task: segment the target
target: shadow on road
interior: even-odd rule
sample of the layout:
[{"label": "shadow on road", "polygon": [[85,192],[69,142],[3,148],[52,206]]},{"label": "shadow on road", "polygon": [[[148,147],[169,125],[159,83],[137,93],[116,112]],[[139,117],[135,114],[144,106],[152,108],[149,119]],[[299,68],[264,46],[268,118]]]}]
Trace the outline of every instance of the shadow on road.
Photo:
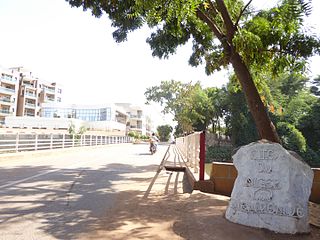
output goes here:
[{"label": "shadow on road", "polygon": [[[125,164],[109,164],[97,170],[87,168],[71,169],[64,169],[57,174],[49,173],[45,179],[37,178],[0,190],[0,231],[4,237],[9,226],[15,226],[17,234],[22,234],[27,228],[38,224],[41,231],[56,239],[206,239],[275,239],[279,240],[290,239],[319,239],[319,231],[310,235],[301,235],[295,236],[281,235],[238,225],[228,222],[223,216],[227,203],[226,198],[218,196],[199,193],[163,196],[143,197],[158,167],[157,165],[152,165],[137,167]],[[0,175],[4,176],[23,171],[32,171],[34,175],[56,169],[45,166],[37,168],[25,166],[23,168],[9,169],[0,169]],[[2,184],[10,184],[6,182]],[[41,219],[40,223],[37,219]]]}]

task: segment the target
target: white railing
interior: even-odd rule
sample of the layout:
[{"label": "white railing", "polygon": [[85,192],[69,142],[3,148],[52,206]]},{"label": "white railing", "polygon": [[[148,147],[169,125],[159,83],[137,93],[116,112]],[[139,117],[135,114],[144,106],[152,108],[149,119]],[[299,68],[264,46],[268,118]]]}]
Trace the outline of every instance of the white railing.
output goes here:
[{"label": "white railing", "polygon": [[176,140],[176,145],[182,154],[186,162],[189,166],[189,167],[193,168],[194,172],[194,173],[198,173],[199,169],[200,153],[200,138],[201,132],[197,132],[187,136],[178,138]]},{"label": "white railing", "polygon": [[0,135],[0,154],[5,153],[19,152],[26,151],[32,151],[53,149],[66,148],[88,146],[94,146],[111,144],[128,143],[132,142],[132,138],[125,136],[110,136],[88,135],[83,135],[79,136],[66,134],[18,134],[4,134]]}]

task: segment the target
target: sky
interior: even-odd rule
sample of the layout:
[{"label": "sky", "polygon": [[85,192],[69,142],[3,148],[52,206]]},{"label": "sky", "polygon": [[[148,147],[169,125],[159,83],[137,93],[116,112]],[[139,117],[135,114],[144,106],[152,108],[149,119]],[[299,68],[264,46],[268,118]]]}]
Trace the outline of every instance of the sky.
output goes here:
[{"label": "sky", "polygon": [[[204,66],[196,68],[188,65],[188,59],[191,53],[191,43],[177,49],[177,53],[166,60],[162,60],[152,57],[150,47],[145,41],[150,34],[150,29],[144,28],[129,34],[128,41],[121,43],[116,43],[111,36],[114,29],[110,26],[110,22],[105,15],[98,19],[92,16],[90,12],[83,12],[81,8],[73,8],[64,0],[0,0],[0,64],[4,67],[23,66],[31,70],[35,76],[50,82],[62,83],[64,94],[63,102],[78,104],[99,104],[117,102],[131,102],[137,104],[145,103],[144,93],[148,87],[159,85],[161,81],[175,79],[183,82],[200,81],[204,87],[215,86],[219,87],[227,83],[228,71],[220,72],[210,76],[205,75]],[[320,16],[320,1],[313,0],[313,14],[307,21],[308,26],[314,27],[314,32],[320,35],[320,25],[317,21],[317,16]],[[315,76],[320,74],[320,58],[315,56],[312,60],[310,75]],[[268,7],[276,2],[268,0],[253,0],[257,8]]]}]

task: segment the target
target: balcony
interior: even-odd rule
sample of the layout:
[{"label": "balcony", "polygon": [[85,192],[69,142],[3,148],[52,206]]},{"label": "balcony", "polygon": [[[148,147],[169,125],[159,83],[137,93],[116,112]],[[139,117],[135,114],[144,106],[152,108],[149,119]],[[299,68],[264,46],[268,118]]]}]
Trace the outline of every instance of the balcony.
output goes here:
[{"label": "balcony", "polygon": [[25,92],[25,96],[27,97],[36,98],[36,94],[34,93],[29,92]]},{"label": "balcony", "polygon": [[10,84],[14,84],[18,81],[13,77],[5,76],[1,76],[0,79],[2,82],[5,82]]},{"label": "balcony", "polygon": [[0,97],[0,103],[3,105],[10,105],[14,102],[12,101],[11,100],[11,99],[7,97]]},{"label": "balcony", "polygon": [[131,114],[130,113],[130,118],[133,119],[141,119],[143,116],[144,115],[138,114],[139,115]]},{"label": "balcony", "polygon": [[34,108],[32,109],[36,108],[36,104],[34,103],[25,103],[25,107],[28,108]]},{"label": "balcony", "polygon": [[56,100],[53,98],[46,97],[45,100],[46,101],[50,102],[54,102]]},{"label": "balcony", "polygon": [[0,109],[0,115],[3,116],[7,116],[13,114],[8,110],[10,109]]},{"label": "balcony", "polygon": [[4,87],[0,86],[0,91],[1,93],[10,94],[10,95],[15,94],[15,89]]},{"label": "balcony", "polygon": [[130,126],[130,130],[134,130],[137,131],[135,130],[141,131],[142,130],[142,126],[132,126],[134,125]]},{"label": "balcony", "polygon": [[55,94],[55,89],[53,89],[45,87],[44,90],[47,94],[48,93]]},{"label": "balcony", "polygon": [[28,88],[36,89],[34,88],[37,88],[33,85],[28,83],[24,83],[23,85]]}]

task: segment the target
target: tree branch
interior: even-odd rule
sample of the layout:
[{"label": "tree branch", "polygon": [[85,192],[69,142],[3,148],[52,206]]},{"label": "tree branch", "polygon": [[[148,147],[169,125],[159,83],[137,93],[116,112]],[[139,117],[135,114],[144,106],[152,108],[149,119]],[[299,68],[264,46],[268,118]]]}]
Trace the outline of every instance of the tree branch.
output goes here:
[{"label": "tree branch", "polygon": [[238,17],[234,26],[235,26],[236,29],[239,23],[240,19],[242,16],[247,7],[251,4],[252,0],[250,0],[244,7],[240,13]]},{"label": "tree branch", "polygon": [[216,0],[217,5],[219,12],[220,12],[224,22],[227,32],[227,38],[230,45],[232,42],[233,37],[235,33],[236,29],[234,25],[227,9],[225,5],[223,0]]},{"label": "tree branch", "polygon": [[198,8],[197,11],[197,15],[203,22],[207,23],[210,28],[217,38],[222,42],[225,36],[222,33],[213,21],[203,12]]},{"label": "tree branch", "polygon": [[208,0],[210,6],[210,10],[212,10],[212,11],[216,16],[218,13],[218,12],[216,8],[213,4],[211,0]]}]

